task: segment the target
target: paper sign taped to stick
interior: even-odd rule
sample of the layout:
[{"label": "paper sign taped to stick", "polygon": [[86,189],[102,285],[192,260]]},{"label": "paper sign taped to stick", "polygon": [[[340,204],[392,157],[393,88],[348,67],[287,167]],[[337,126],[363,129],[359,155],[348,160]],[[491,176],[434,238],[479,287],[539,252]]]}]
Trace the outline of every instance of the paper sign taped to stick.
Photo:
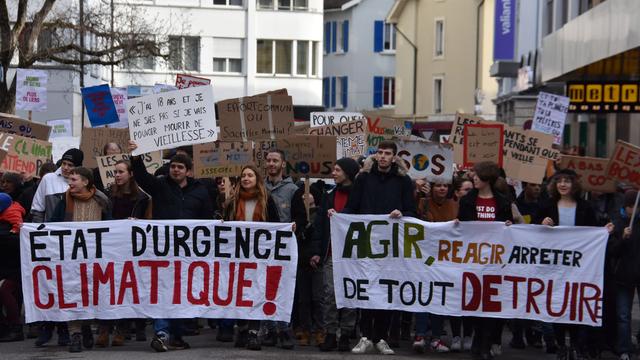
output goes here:
[{"label": "paper sign taped to stick", "polygon": [[115,105],[119,121],[117,123],[113,123],[108,126],[118,128],[128,128],[128,118],[126,108],[126,102],[128,98],[127,92],[127,88],[112,88],[110,89],[114,105]]},{"label": "paper sign taped to stick", "polygon": [[119,121],[118,113],[114,103],[111,91],[108,85],[105,84],[91,87],[86,87],[81,89],[84,103],[87,110],[87,114],[91,123],[92,127],[96,127],[116,123]]},{"label": "paper sign taped to stick", "polygon": [[[115,182],[115,175],[116,163],[121,160],[130,160],[130,154],[122,153],[118,154],[97,157],[96,159],[103,186],[106,188]],[[156,151],[143,154],[141,156],[148,172],[153,175],[163,164],[162,153],[161,151]]]},{"label": "paper sign taped to stick", "polygon": [[291,223],[242,222],[225,222],[210,220],[154,220],[118,220],[114,221],[67,222],[40,224],[24,223],[20,234],[21,240],[20,255],[26,322],[45,321],[65,321],[87,319],[160,318],[220,318],[257,320],[290,321],[296,281],[297,259],[297,243]]},{"label": "paper sign taped to stick", "polygon": [[606,175],[623,183],[633,186],[637,189],[640,189],[640,147],[631,144],[620,140],[618,140],[612,156],[609,161],[606,172]]},{"label": "paper sign taped to stick", "polygon": [[177,74],[176,79],[176,89],[184,89],[192,87],[204,86],[212,84],[210,79],[184,74]]},{"label": "paper sign taped to stick", "polygon": [[170,92],[155,94],[127,100],[127,111],[129,119],[129,130],[131,139],[137,143],[138,147],[131,155],[137,155],[157,150],[169,149],[181,146],[208,142],[217,140],[217,130],[212,88],[208,86],[199,86]]},{"label": "paper sign taped to stick", "polygon": [[451,132],[448,141],[448,143],[453,145],[454,149],[454,162],[457,164],[463,164],[464,160],[463,158],[464,144],[464,126],[471,124],[478,124],[485,119],[467,114],[456,113],[455,120],[452,125]]},{"label": "paper sign taped to stick", "polygon": [[474,164],[485,161],[491,161],[497,163],[501,168],[503,165],[503,144],[504,131],[503,124],[499,123],[483,123],[479,124],[469,124],[464,126],[463,155],[463,167],[472,167]]},{"label": "paper sign taped to stick", "polygon": [[275,92],[255,96],[224,100],[217,103],[220,123],[220,140],[227,141],[241,141],[254,140],[283,138],[292,134],[294,125],[292,98],[287,95],[283,95]]},{"label": "paper sign taped to stick", "polygon": [[605,193],[611,193],[616,191],[616,181],[607,177],[606,171],[609,159],[596,158],[592,157],[581,157],[577,156],[561,155],[561,159],[558,165],[558,169],[569,169],[576,172],[581,185],[584,191],[595,191]]},{"label": "paper sign taped to stick", "polygon": [[[66,137],[56,137],[51,139],[52,147],[52,156],[54,164],[61,159],[65,152],[70,149],[75,148],[79,149],[80,145],[81,137],[73,137],[70,136]],[[82,164],[86,164],[88,160],[87,157],[87,153],[85,153],[85,157]]]},{"label": "paper sign taped to stick", "polygon": [[379,118],[367,118],[367,155],[374,154],[377,150],[378,144],[384,140],[389,140],[393,139],[398,140],[410,140],[412,131],[413,124],[409,121],[377,117]]},{"label": "paper sign taped to stick", "polygon": [[336,138],[333,136],[308,136],[291,136],[287,138],[270,141],[258,141],[255,143],[254,156],[256,164],[259,168],[266,170],[266,158],[269,149],[276,148],[285,152],[287,163],[285,170],[287,176],[299,177],[308,176],[314,178],[330,178],[336,158]]},{"label": "paper sign taped to stick", "polygon": [[105,128],[83,128],[80,146],[80,150],[82,150],[84,155],[83,166],[89,168],[96,168],[97,166],[96,157],[102,156],[105,145],[109,143],[117,143],[123,151],[127,151],[129,139],[129,129]]},{"label": "paper sign taped to stick", "polygon": [[227,142],[218,141],[210,143],[198,144],[193,146],[194,162],[194,178],[228,177],[240,176],[242,167],[245,165],[253,163],[253,142]]},{"label": "paper sign taped to stick", "polygon": [[366,154],[366,140],[367,118],[350,121],[351,122],[338,122],[331,125],[313,127],[309,129],[309,134],[317,136],[336,136],[337,146],[337,159],[345,157],[355,158]]},{"label": "paper sign taped to stick", "polygon": [[348,122],[358,120],[366,120],[366,118],[363,114],[355,112],[312,112],[310,115],[310,127],[317,127],[330,125],[340,123]]},{"label": "paper sign taped to stick", "polygon": [[427,141],[396,141],[398,148],[398,152],[397,156],[402,159],[409,170],[409,176],[413,179],[426,179],[430,182],[443,183],[451,183],[453,178],[453,147],[448,144],[443,144]]},{"label": "paper sign taped to stick", "polygon": [[498,222],[427,222],[408,217],[395,220],[385,215],[349,215],[337,213],[331,217],[331,243],[336,304],[338,308],[376,309],[429,313],[447,316],[467,316],[533,320],[546,322],[600,326],[602,322],[603,273],[608,233],[604,227],[519,225],[506,226]]},{"label": "paper sign taped to stick", "polygon": [[47,125],[51,127],[50,139],[61,137],[68,137],[72,136],[72,123],[71,119],[58,119],[54,120],[48,120]]},{"label": "paper sign taped to stick", "polygon": [[569,97],[543,92],[539,92],[538,98],[533,120],[531,130],[542,132],[554,136],[554,140],[553,143],[559,145],[562,143],[562,135],[564,130],[565,122],[570,101]]},{"label": "paper sign taped to stick", "polygon": [[17,69],[16,80],[16,97],[15,106],[16,110],[20,110],[42,112],[47,110],[47,90],[48,74],[46,70],[24,69]]},{"label": "paper sign taped to stick", "polygon": [[47,141],[40,140],[33,138],[28,138],[17,135],[0,132],[0,149],[6,151],[7,153],[2,162],[0,169],[4,172],[12,172],[22,174],[26,177],[33,176],[37,176],[41,166],[46,162],[50,161],[52,153],[52,144]]},{"label": "paper sign taped to stick", "polygon": [[34,122],[24,119],[12,114],[0,113],[0,131],[8,133],[15,134],[26,137],[47,141],[49,139],[51,131],[51,126],[46,125]]}]

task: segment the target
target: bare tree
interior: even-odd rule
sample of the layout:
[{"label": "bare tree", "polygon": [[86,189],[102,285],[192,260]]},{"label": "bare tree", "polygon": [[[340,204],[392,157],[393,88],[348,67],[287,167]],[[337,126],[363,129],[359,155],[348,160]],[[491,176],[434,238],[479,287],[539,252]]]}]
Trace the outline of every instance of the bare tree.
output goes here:
[{"label": "bare tree", "polygon": [[78,0],[69,1],[59,0],[17,0],[10,1],[0,0],[0,63],[2,71],[0,78],[0,112],[14,113],[15,109],[16,81],[15,77],[8,79],[7,72],[11,64],[21,68],[29,68],[38,62],[54,62],[72,67],[92,64],[107,65],[119,65],[126,61],[150,57],[168,58],[168,25],[156,22],[146,14],[143,7],[127,4],[121,4],[112,8],[108,1],[96,0],[85,3],[82,21],[79,16]]}]

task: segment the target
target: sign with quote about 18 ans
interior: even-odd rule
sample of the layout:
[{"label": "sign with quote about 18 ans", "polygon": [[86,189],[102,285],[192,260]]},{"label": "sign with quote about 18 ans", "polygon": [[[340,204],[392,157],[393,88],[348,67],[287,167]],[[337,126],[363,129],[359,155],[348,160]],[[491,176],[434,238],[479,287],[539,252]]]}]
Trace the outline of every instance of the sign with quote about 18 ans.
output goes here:
[{"label": "sign with quote about 18 ans", "polygon": [[182,146],[214,141],[217,139],[216,120],[212,88],[208,86],[200,86],[164,93],[154,94],[133,99],[129,99],[127,103],[127,111],[129,119],[129,126],[130,138],[137,143],[138,147],[132,154],[134,156],[156,150],[170,149]]}]

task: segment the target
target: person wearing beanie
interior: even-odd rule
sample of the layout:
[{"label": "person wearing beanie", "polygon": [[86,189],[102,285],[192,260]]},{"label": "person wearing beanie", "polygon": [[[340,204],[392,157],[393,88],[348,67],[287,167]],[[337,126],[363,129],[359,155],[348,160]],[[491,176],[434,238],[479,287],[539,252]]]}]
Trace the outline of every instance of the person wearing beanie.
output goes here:
[{"label": "person wearing beanie", "polygon": [[10,195],[6,193],[2,192],[0,195],[0,222],[5,222],[11,224],[11,228],[10,232],[14,234],[18,234],[20,230],[20,227],[23,222],[23,218],[25,214],[24,208],[17,202],[13,201]]},{"label": "person wearing beanie", "polygon": [[45,222],[50,221],[51,214],[46,214],[46,208],[54,209],[56,204],[62,199],[57,199],[57,195],[66,192],[68,188],[68,180],[74,168],[82,166],[84,156],[82,150],[73,148],[66,151],[61,158],[61,165],[55,172],[45,175],[41,180],[34,196],[30,211],[31,213],[33,222]]},{"label": "person wearing beanie", "polygon": [[[330,219],[327,215],[337,212],[341,212],[345,207],[349,198],[356,176],[360,169],[356,160],[349,158],[343,158],[336,161],[332,172],[332,176],[336,184],[335,188],[322,197],[320,208],[315,217],[313,227],[314,231],[311,240],[309,252],[310,256],[309,265],[314,269],[321,268],[324,276],[323,317],[323,327],[326,332],[325,340],[320,347],[320,351],[331,351],[337,349],[343,352],[351,350],[349,338],[355,327],[357,310],[345,308],[338,310],[336,304],[333,277],[332,252],[330,234]],[[336,336],[338,328],[340,329],[340,338]]]}]

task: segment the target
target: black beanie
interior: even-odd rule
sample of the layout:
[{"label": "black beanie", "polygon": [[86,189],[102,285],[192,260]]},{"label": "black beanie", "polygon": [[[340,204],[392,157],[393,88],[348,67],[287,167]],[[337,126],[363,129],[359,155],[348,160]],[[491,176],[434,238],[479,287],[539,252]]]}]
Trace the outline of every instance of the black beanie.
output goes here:
[{"label": "black beanie", "polygon": [[344,157],[336,161],[336,165],[338,165],[346,174],[350,181],[354,181],[356,176],[360,170],[360,167],[357,161],[351,158]]},{"label": "black beanie", "polygon": [[83,152],[77,148],[73,148],[68,150],[63,154],[61,160],[64,160],[72,162],[76,168],[77,167],[82,166],[83,158]]}]

